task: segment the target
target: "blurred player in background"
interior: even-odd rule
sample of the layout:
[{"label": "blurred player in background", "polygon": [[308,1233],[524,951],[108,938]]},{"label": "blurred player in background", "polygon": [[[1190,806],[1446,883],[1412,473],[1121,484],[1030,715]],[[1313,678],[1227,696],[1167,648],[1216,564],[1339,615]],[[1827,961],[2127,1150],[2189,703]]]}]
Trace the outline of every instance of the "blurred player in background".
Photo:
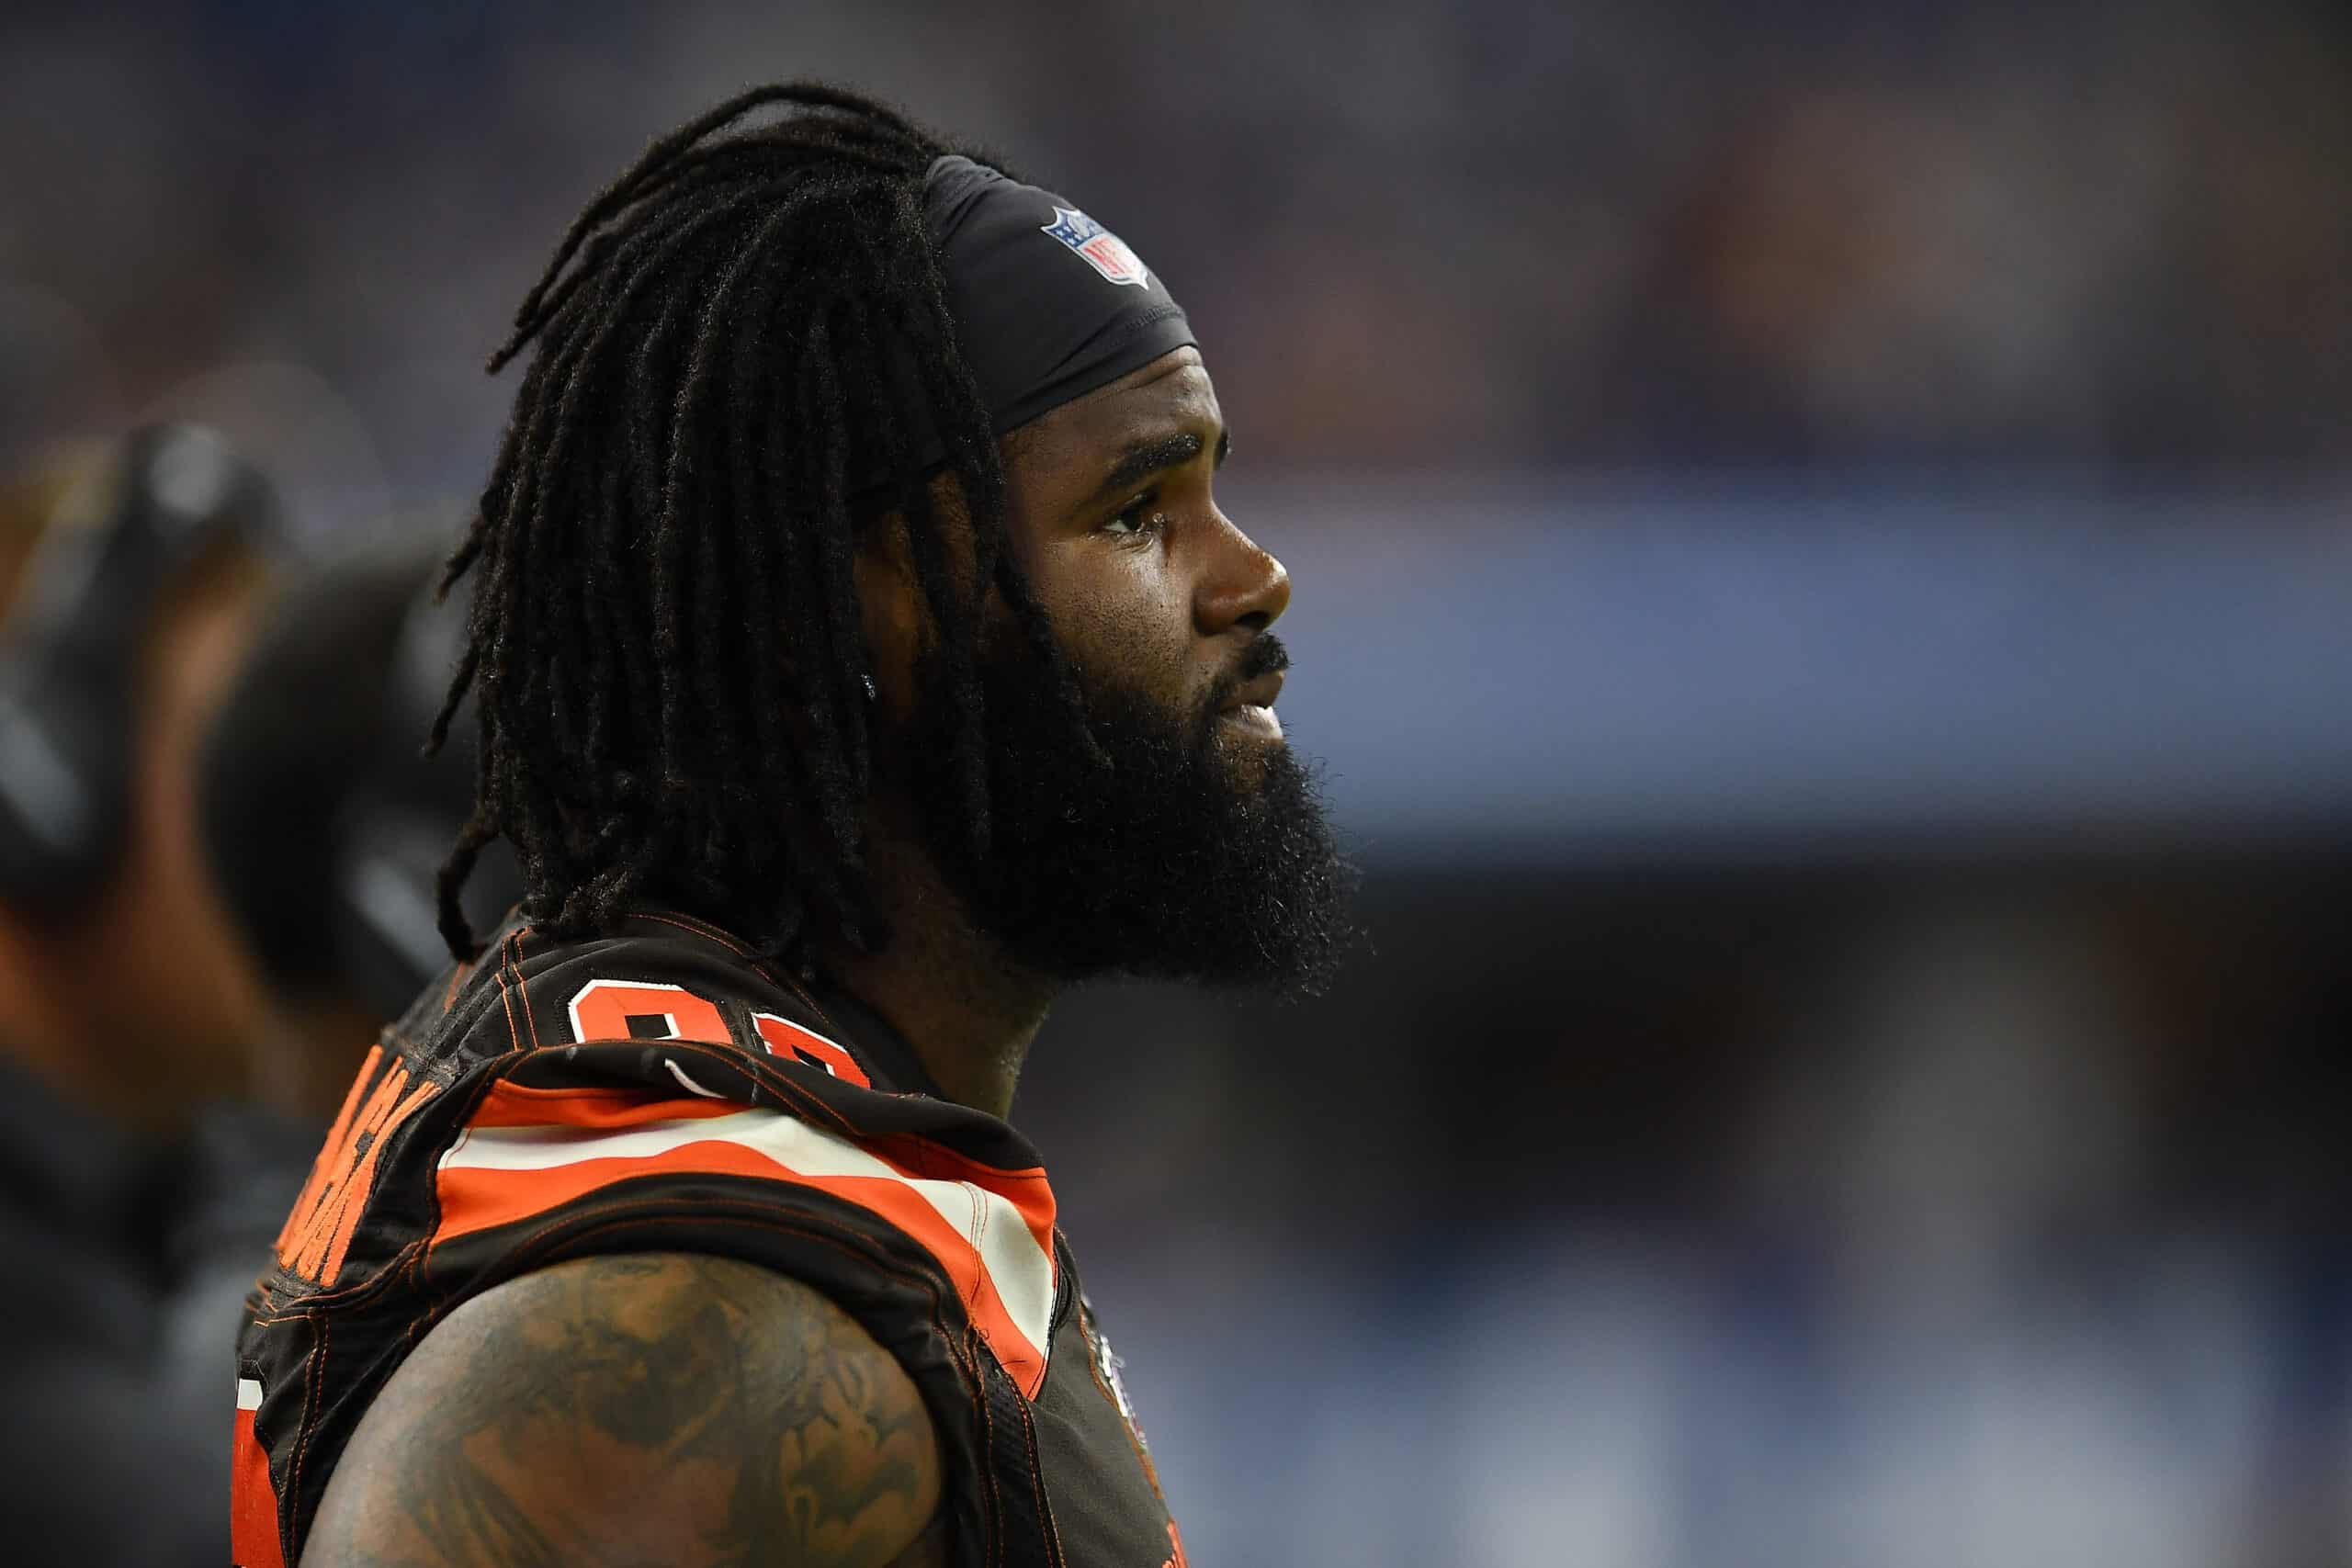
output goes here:
[{"label": "blurred player in background", "polygon": [[[1227,435],[1185,315],[1136,254],[1088,214],[854,96],[799,84],[749,93],[660,141],[573,225],[492,367],[536,346],[480,515],[452,566],[477,578],[456,699],[480,700],[478,798],[444,885],[444,927],[467,962],[423,995],[362,1067],[263,1280],[240,1350],[236,1561],[439,1565],[573,1562],[1182,1565],[1185,1555],[1035,1154],[1005,1122],[1024,1051],[1058,991],[1114,972],[1313,987],[1342,945],[1345,875],[1311,783],[1271,711],[1288,658],[1269,628],[1289,601],[1287,577],[1210,499]],[[497,837],[514,846],[529,891],[519,914],[478,943],[456,897],[478,852]]]},{"label": "blurred player in background", "polygon": [[[200,1387],[212,1487],[206,1505],[219,1562],[227,1544],[219,1404],[243,1306],[345,1088],[376,1033],[447,960],[436,929],[436,865],[470,810],[470,747],[426,760],[419,747],[438,708],[461,632],[462,610],[434,592],[446,546],[438,535],[369,548],[302,577],[269,604],[200,743],[194,784],[205,864],[257,968],[264,999],[253,1033],[249,1102],[214,1107],[195,1132],[209,1201],[184,1209],[173,1240],[179,1258],[164,1334],[169,1360]],[[521,895],[511,856],[490,854],[467,894],[472,918],[493,920]]]},{"label": "blurred player in background", "polygon": [[16,1273],[0,1300],[0,1532],[16,1562],[199,1563],[220,1560],[219,1338],[192,1358],[175,1344],[173,1304],[216,1201],[238,1200],[244,1168],[209,1161],[202,1130],[213,1107],[246,1094],[262,998],[252,966],[209,881],[197,839],[192,784],[198,738],[236,663],[266,576],[274,507],[260,477],[209,434],[186,425],[142,430],[85,471],[54,510],[33,502],[6,530],[9,547],[27,546],[0,645],[0,1258]]},{"label": "blurred player in background", "polygon": [[[451,840],[472,811],[473,748],[467,734],[430,759],[420,751],[440,706],[463,635],[464,608],[435,592],[447,543],[437,531],[366,548],[322,569],[273,604],[203,743],[198,783],[202,835],[213,878],[259,966],[267,1002],[257,1077],[271,1104],[323,1127],[332,1118],[370,1041],[449,960],[438,926],[437,871]],[[511,854],[493,845],[465,894],[469,919],[493,924],[522,894]]]}]

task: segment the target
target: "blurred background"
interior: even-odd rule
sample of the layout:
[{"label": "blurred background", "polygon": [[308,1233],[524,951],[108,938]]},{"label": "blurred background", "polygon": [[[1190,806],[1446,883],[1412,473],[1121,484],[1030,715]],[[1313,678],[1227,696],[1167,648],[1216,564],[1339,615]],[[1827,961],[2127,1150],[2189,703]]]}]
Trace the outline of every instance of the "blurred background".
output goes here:
[{"label": "blurred background", "polygon": [[1317,756],[1366,880],[1371,948],[1326,1000],[1292,1006],[1113,987],[1069,1001],[1037,1046],[1016,1119],[1040,1146],[1197,1563],[2260,1567],[2352,1563],[2352,14],[2339,1],[1413,3],[671,5],[19,4],[0,22],[0,471],[20,480],[145,419],[201,417],[269,476],[294,558],[428,538],[481,483],[513,387],[479,368],[571,214],[654,133],[749,81],[814,72],[880,90],[1073,196],[1128,240],[1188,305],[1235,434],[1222,497],[1295,575],[1290,733]]}]

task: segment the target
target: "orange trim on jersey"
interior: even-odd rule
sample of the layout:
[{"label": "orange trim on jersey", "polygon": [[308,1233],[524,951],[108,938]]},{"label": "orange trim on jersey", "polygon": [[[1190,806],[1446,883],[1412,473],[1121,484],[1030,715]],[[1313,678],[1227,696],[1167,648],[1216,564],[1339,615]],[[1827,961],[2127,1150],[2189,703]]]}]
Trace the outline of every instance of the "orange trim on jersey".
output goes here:
[{"label": "orange trim on jersey", "polygon": [[686,1098],[670,1099],[648,1098],[644,1089],[621,1088],[531,1087],[500,1079],[488,1090],[469,1121],[469,1126],[481,1128],[550,1125],[594,1129],[629,1127],[650,1122],[716,1117],[737,1113],[746,1108],[741,1102]]},{"label": "orange trim on jersey", "polygon": [[987,1165],[932,1139],[911,1134],[897,1134],[860,1141],[860,1146],[910,1175],[972,1182],[1003,1198],[1016,1209],[1042,1250],[1050,1258],[1055,1255],[1053,1234],[1057,1211],[1046,1172],[1040,1166],[1012,1171]]},{"label": "orange trim on jersey", "polygon": [[441,1088],[428,1079],[411,1084],[407,1065],[394,1058],[362,1101],[361,1091],[385,1056],[380,1045],[372,1047],[288,1219],[277,1238],[276,1252],[282,1268],[329,1288],[337,1280],[372,1186],[384,1141]]},{"label": "orange trim on jersey", "polygon": [[972,1235],[958,1228],[900,1175],[819,1175],[797,1171],[760,1150],[719,1137],[696,1139],[651,1156],[602,1158],[590,1153],[595,1139],[588,1133],[577,1160],[528,1169],[490,1168],[452,1163],[447,1156],[435,1178],[441,1218],[428,1246],[433,1248],[462,1236],[544,1215],[617,1183],[652,1175],[721,1175],[776,1181],[829,1194],[878,1216],[929,1252],[962,1301],[967,1315],[1024,1393],[1035,1399],[1044,1382],[1047,1346],[1032,1343],[1007,1309]]},{"label": "orange trim on jersey", "polygon": [[240,1407],[236,1412],[232,1443],[232,1561],[236,1568],[285,1568],[277,1496],[270,1482],[266,1455],[254,1434],[255,1411]]}]

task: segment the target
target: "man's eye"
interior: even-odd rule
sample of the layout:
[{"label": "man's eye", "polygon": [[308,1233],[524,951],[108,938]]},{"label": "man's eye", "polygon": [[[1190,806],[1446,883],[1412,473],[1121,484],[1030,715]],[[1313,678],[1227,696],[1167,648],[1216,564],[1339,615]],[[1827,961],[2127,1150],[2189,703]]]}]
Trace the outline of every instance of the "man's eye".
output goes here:
[{"label": "man's eye", "polygon": [[1162,521],[1156,510],[1157,494],[1148,492],[1135,499],[1104,525],[1104,531],[1119,537],[1131,537],[1156,532]]}]

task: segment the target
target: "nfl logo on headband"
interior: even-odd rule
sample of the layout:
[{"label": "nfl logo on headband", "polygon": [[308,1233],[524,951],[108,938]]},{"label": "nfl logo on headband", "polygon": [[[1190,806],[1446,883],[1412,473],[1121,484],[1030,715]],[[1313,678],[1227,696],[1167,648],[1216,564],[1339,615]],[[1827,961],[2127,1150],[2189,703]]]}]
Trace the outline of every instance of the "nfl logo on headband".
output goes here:
[{"label": "nfl logo on headband", "polygon": [[1087,262],[1105,279],[1115,285],[1148,286],[1149,273],[1138,257],[1120,238],[1080,211],[1055,207],[1055,221],[1041,227],[1041,231],[1058,241]]}]

